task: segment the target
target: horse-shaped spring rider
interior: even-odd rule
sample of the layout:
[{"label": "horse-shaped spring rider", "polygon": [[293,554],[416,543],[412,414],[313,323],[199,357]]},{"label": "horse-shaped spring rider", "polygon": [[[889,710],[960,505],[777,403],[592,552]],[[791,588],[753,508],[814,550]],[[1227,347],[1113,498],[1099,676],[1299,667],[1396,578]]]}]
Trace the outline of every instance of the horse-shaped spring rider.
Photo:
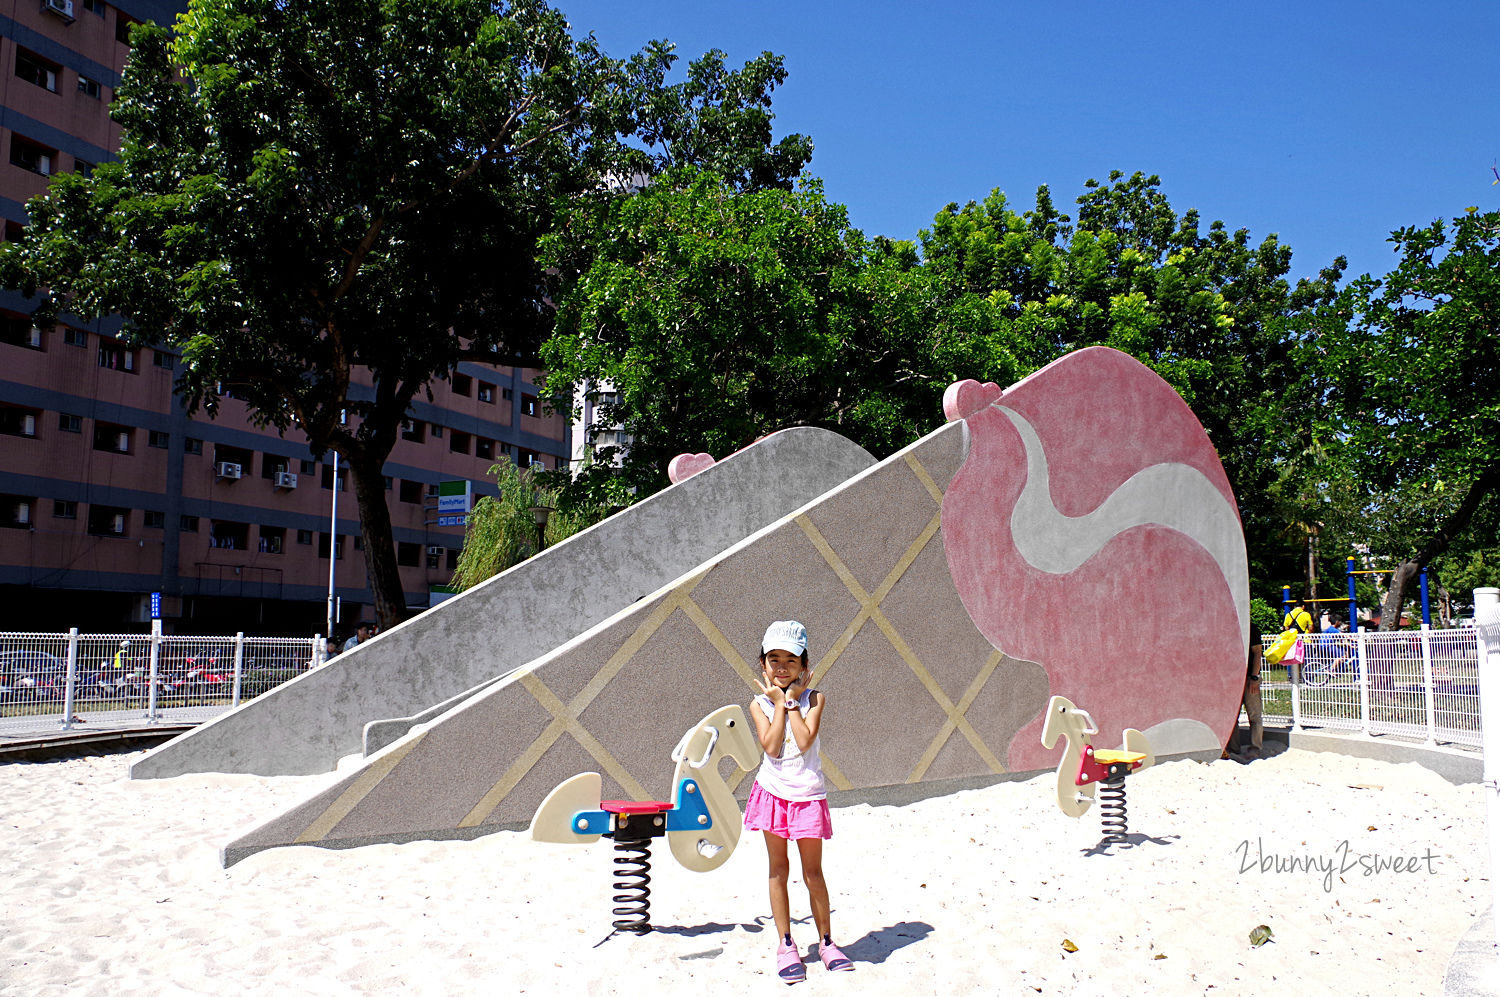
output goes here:
[{"label": "horse-shaped spring rider", "polygon": [[1041,738],[1042,745],[1051,750],[1060,735],[1066,738],[1065,750],[1057,769],[1056,793],[1059,806],[1070,817],[1080,817],[1092,805],[1097,787],[1103,785],[1100,811],[1105,843],[1123,843],[1128,835],[1125,792],[1125,776],[1154,764],[1154,754],[1144,734],[1133,727],[1123,731],[1124,745],[1121,750],[1094,749],[1089,738],[1099,730],[1091,715],[1062,696],[1053,696],[1049,702]]},{"label": "horse-shaped spring rider", "polygon": [[601,801],[602,779],[598,772],[585,772],[564,781],[552,790],[536,810],[529,830],[534,840],[559,843],[591,843],[606,835],[614,840],[616,872],[613,927],[618,931],[650,932],[650,839],[665,836],[675,859],[688,870],[707,873],[727,861],[739,839],[742,823],[738,801],[718,770],[719,763],[726,755],[747,771],[760,765],[761,747],[740,705],[729,705],[710,713],[683,737],[670,756],[676,765],[672,781],[674,801]]}]

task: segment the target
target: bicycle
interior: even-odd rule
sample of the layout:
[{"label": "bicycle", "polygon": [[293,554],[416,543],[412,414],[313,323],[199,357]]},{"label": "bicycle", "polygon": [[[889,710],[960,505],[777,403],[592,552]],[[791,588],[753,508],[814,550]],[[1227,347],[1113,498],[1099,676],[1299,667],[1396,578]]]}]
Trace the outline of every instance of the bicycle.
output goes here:
[{"label": "bicycle", "polygon": [[1323,687],[1340,674],[1347,672],[1351,680],[1357,678],[1358,670],[1354,657],[1346,655],[1330,661],[1320,654],[1314,653],[1302,664],[1302,681],[1304,685],[1312,687]]}]

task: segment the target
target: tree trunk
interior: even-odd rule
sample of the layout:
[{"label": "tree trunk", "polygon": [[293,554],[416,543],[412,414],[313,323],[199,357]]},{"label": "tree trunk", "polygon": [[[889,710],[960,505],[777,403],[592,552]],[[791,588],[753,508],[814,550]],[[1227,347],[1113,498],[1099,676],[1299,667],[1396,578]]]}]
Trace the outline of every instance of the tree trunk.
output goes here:
[{"label": "tree trunk", "polygon": [[399,573],[383,476],[383,462],[365,453],[347,457],[359,511],[368,578],[373,595],[376,614],[382,631],[406,619],[406,599]]},{"label": "tree trunk", "polygon": [[1483,471],[1470,487],[1463,500],[1448,519],[1438,526],[1416,553],[1415,558],[1401,561],[1393,575],[1391,586],[1384,602],[1379,630],[1383,632],[1398,628],[1408,586],[1431,561],[1448,550],[1453,540],[1466,529],[1475,512],[1486,497],[1500,488],[1500,465],[1493,465]]}]

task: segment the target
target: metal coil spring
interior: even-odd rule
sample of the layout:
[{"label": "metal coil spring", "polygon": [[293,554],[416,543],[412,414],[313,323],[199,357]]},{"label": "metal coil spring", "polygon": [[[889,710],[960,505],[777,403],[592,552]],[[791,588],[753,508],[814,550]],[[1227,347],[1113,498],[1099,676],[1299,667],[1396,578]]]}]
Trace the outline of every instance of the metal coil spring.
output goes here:
[{"label": "metal coil spring", "polygon": [[643,934],[652,931],[649,914],[650,848],[648,840],[617,840],[613,847],[618,854],[613,860],[616,866],[613,901],[616,905],[611,912],[618,918],[612,922],[615,930]]},{"label": "metal coil spring", "polygon": [[1101,782],[1098,794],[1100,806],[1101,822],[1104,833],[1103,842],[1108,843],[1122,843],[1126,841],[1128,832],[1127,823],[1125,782],[1122,777],[1115,780]]}]

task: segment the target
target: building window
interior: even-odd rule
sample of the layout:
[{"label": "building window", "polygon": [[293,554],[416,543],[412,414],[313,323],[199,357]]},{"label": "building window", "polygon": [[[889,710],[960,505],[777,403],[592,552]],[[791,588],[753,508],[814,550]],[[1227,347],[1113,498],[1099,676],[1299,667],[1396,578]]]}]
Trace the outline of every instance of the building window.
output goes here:
[{"label": "building window", "polygon": [[286,531],[284,527],[274,527],[262,525],[259,528],[259,552],[270,554],[283,554],[285,535]]},{"label": "building window", "polygon": [[132,373],[136,373],[136,352],[117,339],[101,336],[99,341],[98,362],[99,367],[109,369],[120,370]]},{"label": "building window", "polygon": [[407,503],[420,504],[423,499],[423,486],[421,482],[402,478],[399,489],[399,501]]},{"label": "building window", "polygon": [[434,438],[442,438],[444,433],[444,427],[438,424],[430,424],[430,435]]},{"label": "building window", "polygon": [[318,465],[315,461],[303,458],[300,462],[301,474],[310,475],[316,472]]},{"label": "building window", "polygon": [[93,450],[122,454],[129,454],[132,450],[132,432],[129,427],[96,421],[93,437]]},{"label": "building window", "polygon": [[495,385],[480,381],[478,385],[477,397],[480,402],[490,403],[494,403],[495,399]]},{"label": "building window", "polygon": [[438,483],[434,482],[426,484],[426,494],[428,497],[435,498],[439,497],[440,493],[440,487]]},{"label": "building window", "polygon": [[0,433],[27,438],[36,438],[40,410],[10,406],[0,407]]},{"label": "building window", "polygon": [[397,558],[399,566],[414,567],[420,565],[421,545],[416,543],[398,542],[397,547]]},{"label": "building window", "polygon": [[289,472],[290,458],[268,453],[262,455],[261,472],[261,477],[268,480],[274,480],[277,474]]},{"label": "building window", "polygon": [[449,446],[450,452],[463,454],[467,455],[470,451],[470,435],[465,432],[454,430],[450,433],[449,442]]},{"label": "building window", "polygon": [[164,512],[151,510],[144,511],[143,522],[144,527],[148,529],[164,529],[165,517]]},{"label": "building window", "polygon": [[32,528],[33,512],[33,502],[32,498],[10,495],[0,496],[0,503],[5,509],[4,519],[0,521],[0,526],[22,529],[28,529]]},{"label": "building window", "polygon": [[101,86],[98,81],[79,74],[78,78],[77,87],[78,91],[86,96],[97,100],[101,98]]},{"label": "building window", "polygon": [[49,178],[52,174],[52,164],[57,162],[57,150],[33,141],[12,131],[10,137],[10,164]]},{"label": "building window", "polygon": [[488,460],[494,458],[494,441],[484,438],[475,438],[475,457]]},{"label": "building window", "polygon": [[74,157],[74,173],[85,177],[92,176],[94,165],[93,163]]},{"label": "building window", "polygon": [[27,318],[6,318],[0,324],[0,342],[40,351],[44,349],[45,341],[43,330],[36,326]]},{"label": "building window", "polygon": [[87,347],[88,332],[66,326],[62,328],[62,340],[65,345],[73,346],[83,348]]},{"label": "building window", "polygon": [[175,355],[157,350],[153,350],[152,362],[154,367],[170,370],[175,368]]},{"label": "building window", "polygon": [[122,44],[130,45],[130,28],[139,22],[129,17],[117,9],[115,35],[116,41]]},{"label": "building window", "polygon": [[364,544],[362,535],[357,535],[353,537],[353,549],[357,552],[362,552],[364,549]]},{"label": "building window", "polygon": [[70,500],[54,500],[53,509],[53,517],[59,519],[76,520],[77,516],[77,502]]},{"label": "building window", "polygon": [[523,394],[521,402],[521,411],[523,415],[528,416],[535,417],[539,416],[539,405],[537,397],[529,394]]},{"label": "building window", "polygon": [[83,9],[92,13],[96,16],[103,19],[106,5],[105,0],[79,0]]},{"label": "building window", "polygon": [[184,441],[184,453],[192,455],[201,455],[203,451],[203,440],[196,438],[186,437]]},{"label": "building window", "polygon": [[300,545],[311,545],[313,542],[313,531],[305,529],[298,529],[296,537],[296,542]]},{"label": "building window", "polygon": [[403,424],[401,436],[403,440],[420,443],[424,442],[425,437],[424,432],[425,430],[424,423],[419,420],[405,420]]},{"label": "building window", "polygon": [[451,382],[453,394],[464,397],[470,397],[473,385],[473,377],[455,372],[452,376]]},{"label": "building window", "polygon": [[211,548],[230,550],[248,550],[249,523],[213,520],[210,525],[210,537],[209,544]]},{"label": "building window", "polygon": [[383,476],[384,489],[387,491],[393,490],[394,484],[394,480],[392,476]]},{"label": "building window", "polygon": [[198,516],[182,515],[179,521],[179,528],[181,532],[190,533],[195,533],[199,532],[200,522]]},{"label": "building window", "polygon": [[57,92],[57,77],[60,67],[55,65],[24,49],[18,47],[16,51],[15,64],[15,76],[51,92]]},{"label": "building window", "polygon": [[122,508],[96,505],[90,507],[87,524],[87,531],[90,535],[116,537],[128,536],[128,509]]},{"label": "building window", "polygon": [[457,570],[460,550],[456,548],[448,548],[447,553],[447,562],[446,567],[449,572]]},{"label": "building window", "polygon": [[[325,559],[329,557],[330,536],[326,533],[320,533],[318,539],[318,557]],[[343,558],[343,536],[335,536],[332,540],[335,560]]]},{"label": "building window", "polygon": [[513,390],[507,387],[502,389],[502,399],[508,401],[513,399]]},{"label": "building window", "polygon": [[64,432],[81,433],[82,429],[82,420],[80,416],[68,413],[59,413],[59,429]]},{"label": "building window", "polygon": [[170,446],[170,435],[165,432],[152,430],[148,432],[148,446],[153,448],[168,449]]},{"label": "building window", "polygon": [[500,453],[508,455],[512,453],[512,449],[511,444],[504,442],[500,443]]},{"label": "building window", "polygon": [[[331,464],[322,464],[321,487],[326,490],[333,490],[334,470]],[[347,473],[342,473],[338,475],[338,491],[347,491],[348,477]]]}]

